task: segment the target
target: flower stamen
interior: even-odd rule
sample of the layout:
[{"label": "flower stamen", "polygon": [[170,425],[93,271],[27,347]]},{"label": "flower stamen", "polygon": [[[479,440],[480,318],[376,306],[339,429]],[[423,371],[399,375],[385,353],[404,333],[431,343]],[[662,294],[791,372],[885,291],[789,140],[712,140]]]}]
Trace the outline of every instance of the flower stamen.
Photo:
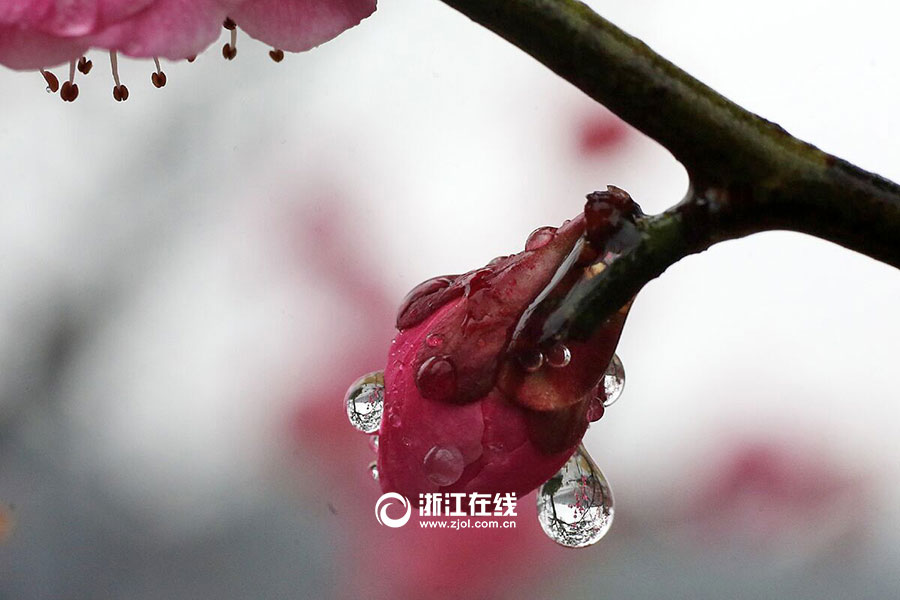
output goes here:
[{"label": "flower stamen", "polygon": [[59,89],[59,82],[57,77],[51,72],[40,69],[40,72],[47,84],[47,88],[46,89],[48,93],[56,93]]},{"label": "flower stamen", "polygon": [[127,100],[129,96],[129,92],[126,86],[121,84],[119,79],[117,59],[117,52],[113,50],[109,52],[112,75],[113,75],[115,85],[113,89],[113,97],[117,102],[121,102]]},{"label": "flower stamen", "polygon": [[92,68],[93,64],[91,60],[89,60],[83,55],[79,60],[77,64],[77,68],[82,74],[87,75]]},{"label": "flower stamen", "polygon": [[222,48],[223,57],[228,60],[233,60],[237,54],[237,27],[235,22],[230,18],[226,18],[223,24],[223,28],[230,30],[230,43],[226,43]]},{"label": "flower stamen", "polygon": [[78,86],[74,83],[76,64],[74,60],[70,62],[69,81],[64,82],[60,90],[60,96],[63,101],[68,102],[73,102],[78,96]]},{"label": "flower stamen", "polygon": [[156,67],[156,71],[151,76],[151,81],[156,88],[160,88],[165,86],[167,81],[166,75],[161,69],[158,57],[153,57],[154,62]]}]

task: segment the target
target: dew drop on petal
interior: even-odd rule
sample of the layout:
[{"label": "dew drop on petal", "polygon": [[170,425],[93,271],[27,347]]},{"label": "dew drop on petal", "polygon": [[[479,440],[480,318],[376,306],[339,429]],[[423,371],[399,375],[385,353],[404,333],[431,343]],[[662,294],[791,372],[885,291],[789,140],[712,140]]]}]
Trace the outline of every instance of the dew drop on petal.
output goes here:
[{"label": "dew drop on petal", "polygon": [[370,463],[368,467],[370,471],[371,475],[375,481],[379,481],[379,472],[377,467],[377,463],[374,461]]},{"label": "dew drop on petal", "polygon": [[536,250],[548,244],[554,237],[557,231],[556,227],[546,226],[534,230],[528,237],[526,241],[525,248],[526,251]]},{"label": "dew drop on petal", "polygon": [[425,339],[427,346],[431,348],[435,348],[439,347],[443,344],[444,340],[443,336],[439,334],[432,334],[427,335]]},{"label": "dew drop on petal", "polygon": [[561,368],[567,366],[571,360],[571,352],[568,347],[561,343],[556,343],[546,352],[546,360],[548,365],[554,368]]},{"label": "dew drop on petal", "polygon": [[441,401],[450,399],[456,393],[456,372],[453,364],[448,356],[439,355],[430,357],[422,363],[417,373],[415,382],[417,387],[424,398]]},{"label": "dew drop on petal", "polygon": [[544,355],[538,350],[531,350],[520,353],[517,358],[522,368],[527,372],[532,373],[538,371],[544,363]]},{"label": "dew drop on petal", "polygon": [[373,452],[377,454],[379,446],[379,436],[376,434],[369,437],[369,445]]},{"label": "dew drop on petal", "polygon": [[384,381],[384,375],[382,371],[375,371],[361,377],[350,386],[345,397],[346,410],[350,421],[353,426],[364,433],[373,433],[379,429],[381,422],[384,405],[385,386]]},{"label": "dew drop on petal", "polygon": [[603,406],[609,407],[618,400],[624,390],[625,382],[625,376],[624,367],[621,360],[617,355],[614,355],[608,366],[604,375],[603,383],[606,399]]},{"label": "dew drop on petal", "polygon": [[612,524],[614,511],[612,492],[605,477],[590,457],[583,445],[579,445],[577,450],[558,473],[541,487],[537,497],[538,518],[544,532],[552,539],[561,545],[576,548],[589,546],[600,540],[607,532]]},{"label": "dew drop on petal", "polygon": [[429,480],[440,486],[447,486],[456,482],[462,475],[465,465],[464,459],[460,450],[454,446],[444,446],[436,445],[431,448],[425,456],[423,463],[425,473]]},{"label": "dew drop on petal", "polygon": [[604,401],[605,399],[602,394],[596,394],[591,400],[587,410],[587,418],[589,422],[594,422],[599,420],[604,415],[605,411]]}]

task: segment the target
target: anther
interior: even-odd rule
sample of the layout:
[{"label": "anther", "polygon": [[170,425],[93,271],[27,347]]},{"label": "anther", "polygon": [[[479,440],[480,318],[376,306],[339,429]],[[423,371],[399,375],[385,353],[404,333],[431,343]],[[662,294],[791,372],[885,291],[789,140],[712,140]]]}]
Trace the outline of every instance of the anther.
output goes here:
[{"label": "anther", "polygon": [[151,76],[151,80],[153,84],[156,88],[160,88],[165,86],[167,81],[166,75],[161,69],[159,61],[157,57],[153,57],[154,62],[156,67],[156,71]]},{"label": "anther", "polygon": [[228,60],[233,60],[237,54],[237,28],[235,22],[227,17],[222,26],[230,31],[230,43],[227,43],[223,46],[222,51],[223,57]]},{"label": "anther", "polygon": [[74,83],[75,71],[76,66],[75,61],[70,61],[70,65],[69,80],[63,83],[60,89],[60,96],[63,101],[72,102],[78,97],[78,86]]},{"label": "anther", "polygon": [[188,63],[193,63],[196,59],[197,58],[196,55],[195,56],[191,56],[186,59]]},{"label": "anther", "polygon": [[117,65],[117,53],[113,49],[109,54],[112,73],[115,85],[113,89],[113,96],[115,100],[119,102],[127,100],[129,95],[128,88],[120,83]]},{"label": "anther", "polygon": [[59,82],[56,76],[51,72],[40,69],[40,72],[47,84],[47,91],[53,93],[57,92],[59,89]]},{"label": "anther", "polygon": [[83,55],[79,60],[77,64],[77,68],[82,74],[87,75],[92,68],[93,64],[91,60],[89,60]]},{"label": "anther", "polygon": [[274,49],[269,52],[269,56],[274,62],[279,63],[284,59],[284,54],[283,50],[279,49]]}]

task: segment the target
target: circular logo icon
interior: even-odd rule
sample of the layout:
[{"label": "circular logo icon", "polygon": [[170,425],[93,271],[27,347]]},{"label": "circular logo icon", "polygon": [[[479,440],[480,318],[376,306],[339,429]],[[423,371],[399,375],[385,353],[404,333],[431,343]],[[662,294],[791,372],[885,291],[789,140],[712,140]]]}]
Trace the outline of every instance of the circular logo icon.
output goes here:
[{"label": "circular logo icon", "polygon": [[[375,514],[379,524],[393,528],[397,528],[401,527],[407,523],[411,517],[412,509],[411,505],[408,499],[397,493],[393,492],[389,492],[382,495],[375,504]],[[405,512],[400,518],[392,518],[387,514],[388,508],[393,505],[393,500],[397,500],[405,508]]]}]

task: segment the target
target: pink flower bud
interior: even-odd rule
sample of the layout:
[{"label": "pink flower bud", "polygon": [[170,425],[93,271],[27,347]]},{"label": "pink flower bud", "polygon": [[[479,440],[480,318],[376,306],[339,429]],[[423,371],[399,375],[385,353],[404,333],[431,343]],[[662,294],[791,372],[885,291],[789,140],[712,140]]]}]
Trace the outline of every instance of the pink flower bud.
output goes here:
[{"label": "pink flower bud", "polygon": [[557,229],[545,226],[529,236],[524,252],[492,260],[486,267],[458,276],[436,277],[412,289],[399,310],[397,328],[384,374],[385,390],[384,414],[379,432],[378,469],[382,489],[414,498],[425,492],[527,493],[553,476],[575,450],[588,425],[588,408],[602,390],[601,378],[612,357],[627,314],[627,305],[586,340],[568,340],[540,348],[536,334],[545,306],[554,306],[577,281],[599,274],[614,257],[609,247],[638,209],[625,192],[614,189],[589,196],[586,212]]}]

